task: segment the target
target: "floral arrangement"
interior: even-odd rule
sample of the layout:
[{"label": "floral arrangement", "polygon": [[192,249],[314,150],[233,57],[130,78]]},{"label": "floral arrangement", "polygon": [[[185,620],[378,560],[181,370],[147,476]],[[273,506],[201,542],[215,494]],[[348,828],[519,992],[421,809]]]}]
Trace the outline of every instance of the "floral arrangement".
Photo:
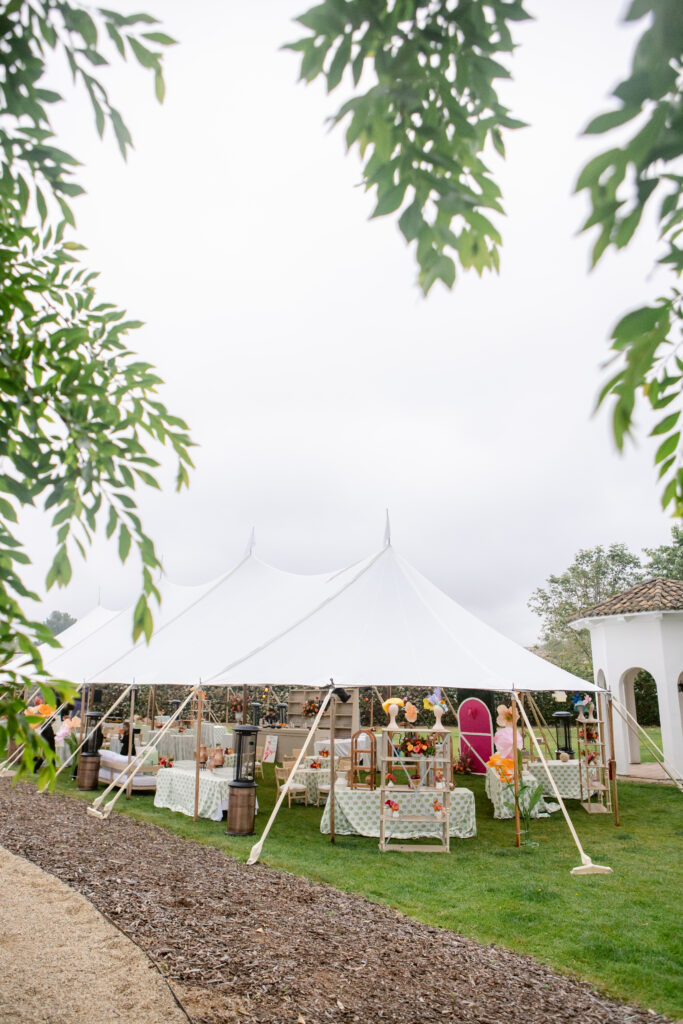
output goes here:
[{"label": "floral arrangement", "polygon": [[529,837],[530,831],[531,813],[541,798],[543,790],[542,784],[531,784],[523,781],[523,771],[522,752],[518,749],[517,754],[518,777],[519,781],[518,791],[514,794],[514,760],[495,753],[486,764],[495,770],[500,780],[508,786],[513,792],[516,805],[522,818],[526,837],[523,841],[523,845],[538,845],[531,842]]},{"label": "floral arrangement", "polygon": [[305,702],[302,710],[303,716],[308,718],[316,716],[319,710],[319,701],[315,699],[312,699]]},{"label": "floral arrangement", "polygon": [[318,761],[312,761],[309,766],[310,768],[315,769],[320,769],[322,764]]},{"label": "floral arrangement", "polygon": [[159,758],[159,766],[165,768],[169,768],[173,767],[174,759],[170,757],[163,756]]},{"label": "floral arrangement", "polygon": [[444,810],[444,806],[437,800],[439,799],[434,799],[433,804],[433,809],[436,814],[441,814]]},{"label": "floral arrangement", "polygon": [[396,776],[391,773],[387,773],[385,777],[387,784],[390,786],[397,784]]},{"label": "floral arrangement", "polygon": [[577,734],[579,739],[587,741],[597,741],[599,737],[598,730],[596,727],[590,726],[579,726],[577,729]]},{"label": "floral arrangement", "polygon": [[403,739],[398,749],[405,756],[411,757],[424,755],[425,756],[434,756],[436,752],[436,747],[434,743],[420,737],[415,734],[409,733]]},{"label": "floral arrangement", "polygon": [[56,708],[45,703],[39,703],[39,704],[28,707],[25,713],[29,720],[35,718],[39,720],[35,721],[30,721],[31,728],[35,729],[40,726],[40,719],[49,717],[55,712]]},{"label": "floral arrangement", "polygon": [[597,752],[591,751],[586,754],[586,764],[590,765],[592,763],[597,760]]},{"label": "floral arrangement", "polygon": [[320,755],[319,756],[323,758],[326,758],[330,756],[330,751],[327,749],[325,749],[320,751]]},{"label": "floral arrangement", "polygon": [[487,762],[487,766],[493,768],[501,782],[508,784],[513,782],[514,776],[514,763],[513,759],[504,757],[500,753],[496,753],[491,756]]},{"label": "floral arrangement", "polygon": [[399,810],[399,805],[396,801],[389,799],[385,800],[385,805],[389,807],[393,815],[397,815]]},{"label": "floral arrangement", "polygon": [[453,764],[453,769],[456,773],[463,774],[472,774],[473,770],[473,756],[470,750],[466,749],[460,755],[458,761]]},{"label": "floral arrangement", "polygon": [[229,701],[229,710],[231,714],[242,713],[243,709],[241,697],[232,696]]},{"label": "floral arrangement", "polygon": [[417,720],[418,714],[418,710],[416,706],[410,701],[405,704],[405,717],[406,721],[410,724],[414,724]]}]

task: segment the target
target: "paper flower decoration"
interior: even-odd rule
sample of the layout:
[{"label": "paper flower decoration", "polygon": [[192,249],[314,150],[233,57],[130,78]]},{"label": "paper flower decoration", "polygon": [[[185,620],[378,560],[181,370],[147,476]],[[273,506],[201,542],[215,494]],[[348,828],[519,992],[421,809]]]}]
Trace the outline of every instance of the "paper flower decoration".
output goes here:
[{"label": "paper flower decoration", "polygon": [[404,708],[404,702],[402,698],[392,697],[384,701],[382,705],[382,709],[388,714],[391,706],[394,705],[400,708]]},{"label": "paper flower decoration", "polygon": [[515,705],[513,706],[509,706],[502,704],[497,706],[497,724],[502,727],[513,726],[513,714],[515,722],[519,719],[519,713]]},{"label": "paper flower decoration", "polygon": [[405,705],[405,718],[408,723],[411,724],[415,723],[417,721],[418,713],[418,709],[412,702],[408,701]]},{"label": "paper flower decoration", "polygon": [[553,691],[553,696],[554,700],[558,703],[564,703],[567,699],[567,695],[565,691],[559,690]]},{"label": "paper flower decoration", "polygon": [[[494,742],[498,752],[505,758],[511,758],[513,753],[513,730],[509,725],[498,730],[494,736]],[[522,737],[518,731],[517,738],[517,748],[522,749]]]},{"label": "paper flower decoration", "polygon": [[487,762],[487,766],[493,767],[501,782],[508,783],[512,782],[514,777],[514,761],[510,758],[505,758],[498,753],[493,755]]}]

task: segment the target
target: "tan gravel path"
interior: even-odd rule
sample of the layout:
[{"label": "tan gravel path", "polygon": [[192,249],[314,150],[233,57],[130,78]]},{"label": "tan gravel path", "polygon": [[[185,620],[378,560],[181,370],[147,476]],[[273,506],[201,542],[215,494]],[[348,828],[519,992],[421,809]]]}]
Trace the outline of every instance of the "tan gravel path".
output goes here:
[{"label": "tan gravel path", "polygon": [[0,1021],[4,1024],[144,1024],[187,1024],[188,1018],[177,1005],[167,985],[145,954],[94,908],[92,904],[58,879],[0,846]]}]

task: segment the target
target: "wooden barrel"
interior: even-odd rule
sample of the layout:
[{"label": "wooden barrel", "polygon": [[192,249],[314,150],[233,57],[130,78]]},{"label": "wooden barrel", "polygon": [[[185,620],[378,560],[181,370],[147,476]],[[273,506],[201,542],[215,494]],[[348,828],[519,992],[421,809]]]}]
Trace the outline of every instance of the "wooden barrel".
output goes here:
[{"label": "wooden barrel", "polygon": [[231,784],[229,788],[229,796],[226,833],[230,835],[250,835],[254,833],[254,827],[256,796],[256,785],[248,786]]},{"label": "wooden barrel", "polygon": [[77,781],[77,788],[80,790],[95,790],[98,786],[98,776],[100,765],[100,754],[85,754],[81,753],[78,758]]}]

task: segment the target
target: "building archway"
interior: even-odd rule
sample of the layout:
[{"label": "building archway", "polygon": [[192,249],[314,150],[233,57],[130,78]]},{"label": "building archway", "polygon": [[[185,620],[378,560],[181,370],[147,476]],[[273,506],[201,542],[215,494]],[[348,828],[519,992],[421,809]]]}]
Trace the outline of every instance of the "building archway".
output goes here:
[{"label": "building archway", "polygon": [[[639,673],[644,670],[650,674],[656,686],[664,757],[683,779],[683,581],[660,578],[644,582],[580,613],[570,624],[576,629],[589,629],[596,683],[607,688],[637,721],[638,717],[634,685]],[[638,764],[641,760],[640,742],[636,734],[618,714],[614,715],[614,742],[618,774],[628,775],[632,763]]]}]

